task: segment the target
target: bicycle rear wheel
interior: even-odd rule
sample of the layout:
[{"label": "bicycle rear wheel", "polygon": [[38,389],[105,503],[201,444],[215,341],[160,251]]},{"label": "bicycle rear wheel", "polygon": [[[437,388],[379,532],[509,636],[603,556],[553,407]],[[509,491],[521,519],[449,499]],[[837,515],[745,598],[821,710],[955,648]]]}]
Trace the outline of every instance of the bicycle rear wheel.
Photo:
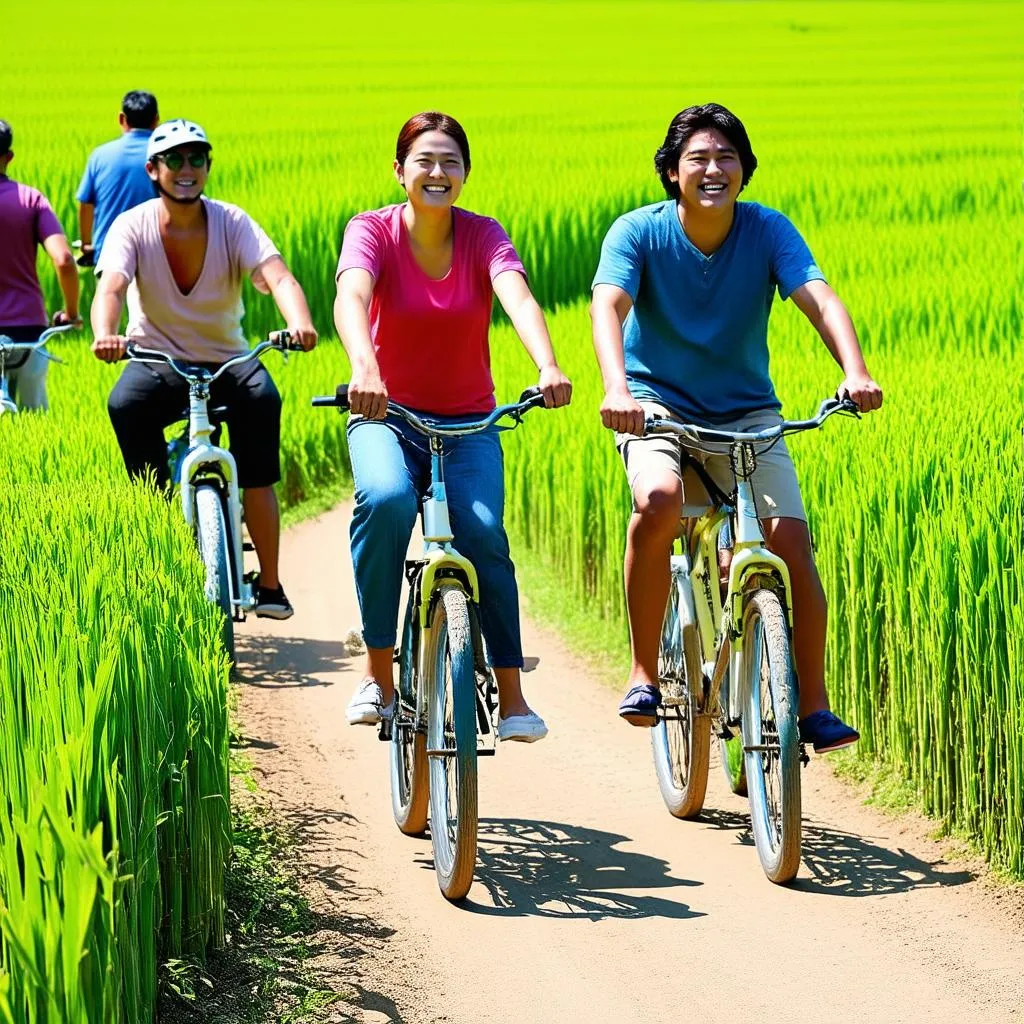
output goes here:
[{"label": "bicycle rear wheel", "polygon": [[429,765],[430,827],[436,875],[441,892],[449,901],[463,898],[471,887],[476,858],[478,821],[476,699],[472,633],[466,594],[457,585],[447,584],[440,587],[431,618],[430,648],[425,663],[429,676],[424,683],[429,702],[427,741]]},{"label": "bicycle rear wheel", "polygon": [[195,492],[196,532],[198,546],[205,570],[204,592],[207,599],[219,607],[223,614],[222,637],[225,650],[233,663],[235,658],[233,623],[234,610],[231,601],[230,576],[230,542],[221,495],[216,488],[207,485],[198,487]]},{"label": "bicycle rear wheel", "polygon": [[395,822],[402,833],[408,835],[420,835],[425,831],[427,823],[429,788],[426,748],[426,737],[417,720],[417,678],[416,665],[418,633],[415,618],[416,610],[411,593],[407,606],[400,650],[398,689],[398,696],[390,746],[390,768],[392,805]]},{"label": "bicycle rear wheel", "polygon": [[801,846],[801,789],[797,719],[797,687],[792,667],[789,631],[777,594],[765,589],[755,591],[747,600],[742,624],[743,666],[746,688],[741,728],[754,840],[764,872],[775,883],[789,882],[799,870]]},{"label": "bicycle rear wheel", "polygon": [[659,680],[664,707],[652,734],[652,750],[660,792],[669,812],[679,818],[695,818],[702,809],[706,793],[710,748],[710,717],[701,712],[703,681],[699,636],[692,614],[692,603],[684,589],[690,586],[685,574],[674,574],[663,625],[659,662]]}]

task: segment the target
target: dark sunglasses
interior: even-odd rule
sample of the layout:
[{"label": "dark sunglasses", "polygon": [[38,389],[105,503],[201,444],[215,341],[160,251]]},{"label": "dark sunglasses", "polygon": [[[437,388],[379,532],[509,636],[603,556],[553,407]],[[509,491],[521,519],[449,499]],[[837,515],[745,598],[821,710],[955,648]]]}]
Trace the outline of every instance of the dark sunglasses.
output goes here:
[{"label": "dark sunglasses", "polygon": [[[158,154],[157,159],[164,163],[167,168],[173,172],[180,170],[184,165],[186,157],[179,153],[172,152],[165,154]],[[199,169],[207,165],[208,158],[208,153],[193,152],[188,155],[187,160],[191,168]]]}]

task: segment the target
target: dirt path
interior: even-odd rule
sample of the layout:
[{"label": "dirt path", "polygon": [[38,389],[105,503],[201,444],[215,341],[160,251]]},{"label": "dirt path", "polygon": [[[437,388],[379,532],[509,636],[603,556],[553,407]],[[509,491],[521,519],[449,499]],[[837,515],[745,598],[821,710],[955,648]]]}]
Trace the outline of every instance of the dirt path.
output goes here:
[{"label": "dirt path", "polygon": [[480,764],[480,854],[476,880],[464,906],[449,906],[435,887],[429,839],[402,838],[391,821],[386,748],[371,729],[347,727],[343,711],[363,664],[347,657],[340,638],[358,622],[347,544],[349,508],[345,506],[286,533],[281,564],[297,614],[285,624],[251,619],[240,635],[241,717],[260,783],[301,831],[310,896],[321,917],[327,949],[321,964],[340,984],[356,985],[359,1005],[339,1012],[338,1021],[467,1022],[678,1022],[753,1015],[774,1021],[839,1020],[863,1022],[1024,1020],[1024,934],[1016,896],[1000,901],[965,868],[943,862],[940,846],[922,837],[921,828],[890,820],[858,805],[819,761],[805,770],[805,864],[792,888],[774,887],[763,878],[749,834],[745,801],[728,794],[713,771],[705,816],[698,822],[677,822],[665,812],[656,787],[647,732],[628,728],[615,717],[616,694],[594,682],[553,636],[524,621],[524,650],[540,664],[527,677],[527,694],[548,721],[552,735],[536,746],[511,744]]}]

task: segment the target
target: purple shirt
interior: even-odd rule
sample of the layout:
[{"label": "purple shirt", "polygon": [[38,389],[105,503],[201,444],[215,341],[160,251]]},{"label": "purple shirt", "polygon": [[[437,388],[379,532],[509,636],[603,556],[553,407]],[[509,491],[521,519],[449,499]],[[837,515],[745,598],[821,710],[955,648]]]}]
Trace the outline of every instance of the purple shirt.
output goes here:
[{"label": "purple shirt", "polygon": [[36,271],[36,247],[53,234],[63,234],[63,229],[46,198],[37,190],[0,175],[0,268],[0,326],[42,326],[48,323],[44,299]]}]

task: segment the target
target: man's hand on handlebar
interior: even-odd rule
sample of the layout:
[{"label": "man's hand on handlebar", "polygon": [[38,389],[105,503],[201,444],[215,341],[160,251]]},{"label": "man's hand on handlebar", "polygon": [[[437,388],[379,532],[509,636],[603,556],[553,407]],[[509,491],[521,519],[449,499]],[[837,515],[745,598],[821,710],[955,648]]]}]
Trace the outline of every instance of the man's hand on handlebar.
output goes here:
[{"label": "man's hand on handlebar", "polygon": [[839,387],[837,394],[839,398],[847,397],[856,404],[860,412],[864,413],[878,409],[882,406],[883,396],[881,388],[869,375],[848,375]]},{"label": "man's hand on handlebar", "polygon": [[300,348],[304,351],[310,351],[316,346],[318,339],[318,334],[311,323],[299,325],[288,325],[287,332],[290,337],[291,347],[296,347]]},{"label": "man's hand on handlebar", "polygon": [[645,414],[642,408],[625,387],[621,389],[608,390],[602,402],[600,413],[603,425],[607,428],[620,433],[628,433],[643,437],[645,426]]},{"label": "man's hand on handlebar", "polygon": [[350,412],[377,420],[386,418],[388,403],[388,392],[377,371],[354,371],[348,386],[348,396]]},{"label": "man's hand on handlebar", "polygon": [[557,365],[558,364],[542,367],[537,385],[544,397],[545,408],[557,408],[566,406],[570,403],[573,385]]},{"label": "man's hand on handlebar", "polygon": [[95,338],[91,348],[96,357],[104,362],[115,363],[124,358],[129,339],[121,335],[104,335]]}]

